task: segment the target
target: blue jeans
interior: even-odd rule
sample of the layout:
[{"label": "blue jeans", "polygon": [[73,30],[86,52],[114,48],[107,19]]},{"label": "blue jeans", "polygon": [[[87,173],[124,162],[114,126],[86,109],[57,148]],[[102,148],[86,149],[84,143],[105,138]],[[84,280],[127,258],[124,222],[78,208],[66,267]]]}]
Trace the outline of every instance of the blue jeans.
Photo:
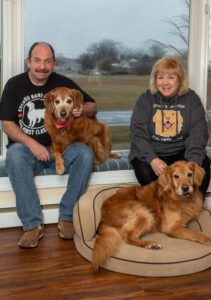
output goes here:
[{"label": "blue jeans", "polygon": [[[17,213],[23,225],[23,229],[26,231],[35,228],[43,223],[43,217],[38,194],[34,181],[34,176],[36,175],[45,168],[55,169],[55,161],[53,157],[50,162],[43,162],[38,160],[29,149],[29,148],[22,144],[18,143],[14,143],[7,149],[6,165],[9,178],[13,188],[16,198]],[[61,200],[59,207],[59,218],[68,221],[72,221],[73,215],[73,209],[76,202],[85,190],[91,173],[93,169],[93,164],[94,158],[92,150],[87,146],[78,142],[71,145],[65,149],[62,156],[64,160],[66,171],[69,175],[67,184],[67,188]]]}]

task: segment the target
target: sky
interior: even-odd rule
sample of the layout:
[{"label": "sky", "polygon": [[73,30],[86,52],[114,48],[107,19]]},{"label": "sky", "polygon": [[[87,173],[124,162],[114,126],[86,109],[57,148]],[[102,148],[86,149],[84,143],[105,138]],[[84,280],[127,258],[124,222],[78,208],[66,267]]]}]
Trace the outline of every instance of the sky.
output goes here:
[{"label": "sky", "polygon": [[25,0],[25,50],[27,51],[32,43],[36,41],[46,41],[52,44],[57,54],[62,54],[66,56],[74,58],[83,53],[94,43],[97,43],[104,39],[110,39],[121,44],[126,47],[133,49],[143,48],[147,39],[154,39],[177,46],[181,44],[177,37],[169,33],[172,29],[168,23],[163,21],[166,18],[174,19],[174,17],[189,13],[184,0],[58,0]]}]

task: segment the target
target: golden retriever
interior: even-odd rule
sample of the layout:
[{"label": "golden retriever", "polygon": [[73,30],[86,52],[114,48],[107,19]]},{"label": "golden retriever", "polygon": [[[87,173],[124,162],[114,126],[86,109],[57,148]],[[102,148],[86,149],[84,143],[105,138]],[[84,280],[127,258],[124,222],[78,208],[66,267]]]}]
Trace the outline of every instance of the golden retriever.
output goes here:
[{"label": "golden retriever", "polygon": [[199,189],[205,173],[203,169],[193,162],[179,161],[167,167],[157,180],[145,186],[134,185],[120,189],[103,203],[101,210],[101,220],[96,240],[94,246],[92,258],[92,266],[95,271],[99,269],[106,261],[110,256],[114,255],[120,246],[122,240],[129,244],[149,249],[160,249],[162,246],[155,241],[146,241],[139,238],[148,232],[160,232],[172,237],[190,240],[207,245],[211,245],[211,238],[202,233],[188,229],[186,226],[189,222],[200,215],[203,205],[203,196]]},{"label": "golden retriever", "polygon": [[64,162],[62,158],[62,153],[67,146],[76,141],[86,144],[92,149],[95,157],[94,164],[98,165],[104,162],[107,157],[119,158],[121,156],[117,153],[111,153],[111,138],[109,129],[107,125],[99,122],[96,117],[90,117],[86,116],[74,117],[72,113],[74,108],[79,108],[83,103],[83,95],[79,90],[66,88],[67,87],[58,87],[47,93],[44,98],[45,110],[45,126],[52,140],[52,149],[55,157],[56,169],[57,174],[63,174],[65,171]]}]

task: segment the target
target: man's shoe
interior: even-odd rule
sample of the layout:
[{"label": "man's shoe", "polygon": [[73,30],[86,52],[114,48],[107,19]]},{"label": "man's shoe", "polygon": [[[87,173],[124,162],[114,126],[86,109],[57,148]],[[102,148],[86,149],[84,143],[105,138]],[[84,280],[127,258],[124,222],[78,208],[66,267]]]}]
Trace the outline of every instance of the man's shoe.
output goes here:
[{"label": "man's shoe", "polygon": [[72,222],[70,221],[60,219],[58,222],[58,226],[59,234],[62,239],[73,239],[74,235],[74,228]]},{"label": "man's shoe", "polygon": [[24,233],[20,239],[18,245],[19,247],[26,248],[35,248],[38,244],[39,239],[41,239],[44,235],[44,226],[40,226],[34,228],[28,231],[24,232]]}]

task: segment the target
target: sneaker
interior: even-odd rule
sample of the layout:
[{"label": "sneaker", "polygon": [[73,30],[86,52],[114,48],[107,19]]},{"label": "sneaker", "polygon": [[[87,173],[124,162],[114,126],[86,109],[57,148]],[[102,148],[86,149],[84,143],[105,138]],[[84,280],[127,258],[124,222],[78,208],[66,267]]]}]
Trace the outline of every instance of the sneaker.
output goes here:
[{"label": "sneaker", "polygon": [[60,219],[58,223],[58,228],[60,237],[63,239],[73,239],[74,235],[74,228],[72,222],[70,221]]},{"label": "sneaker", "polygon": [[38,244],[39,239],[41,239],[44,235],[44,226],[40,226],[34,228],[28,231],[24,232],[24,233],[21,237],[19,241],[18,246],[24,248],[35,248]]}]

